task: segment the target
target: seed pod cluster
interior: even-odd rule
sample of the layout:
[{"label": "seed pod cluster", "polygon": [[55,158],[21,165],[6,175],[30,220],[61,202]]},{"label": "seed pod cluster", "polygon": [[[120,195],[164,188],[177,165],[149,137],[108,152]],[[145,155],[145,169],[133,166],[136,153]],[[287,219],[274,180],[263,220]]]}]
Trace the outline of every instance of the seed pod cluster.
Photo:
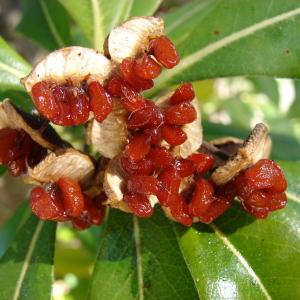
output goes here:
[{"label": "seed pod cluster", "polygon": [[[210,223],[229,209],[235,196],[239,197],[244,209],[257,218],[264,218],[272,211],[284,207],[286,203],[286,182],[280,167],[273,161],[266,159],[270,153],[271,143],[266,125],[258,123],[245,141],[234,138],[227,138],[207,142],[203,141],[201,114],[192,84],[184,82],[172,92],[153,101],[143,96],[143,91],[151,89],[162,70],[176,67],[181,59],[174,45],[164,33],[163,19],[151,17],[139,17],[130,19],[112,30],[104,43],[104,54],[88,48],[76,47],[63,48],[50,54],[41,62],[22,81],[41,116],[40,126],[32,125],[21,112],[5,100],[0,108],[0,124],[5,142],[0,144],[0,159],[2,164],[7,164],[13,175],[22,175],[27,182],[40,185],[32,190],[30,200],[32,211],[42,219],[58,221],[71,221],[76,228],[83,229],[93,225],[98,225],[104,220],[105,206],[110,206],[143,218],[152,217],[155,205],[160,205],[167,217],[189,227],[194,222]],[[86,142],[103,157],[97,163],[88,155],[77,151],[57,136],[46,120],[61,126],[72,126],[86,123]],[[30,158],[36,146],[41,148],[39,158],[32,163]],[[17,150],[16,140],[22,140],[24,151]],[[14,115],[12,123],[8,115]]]}]

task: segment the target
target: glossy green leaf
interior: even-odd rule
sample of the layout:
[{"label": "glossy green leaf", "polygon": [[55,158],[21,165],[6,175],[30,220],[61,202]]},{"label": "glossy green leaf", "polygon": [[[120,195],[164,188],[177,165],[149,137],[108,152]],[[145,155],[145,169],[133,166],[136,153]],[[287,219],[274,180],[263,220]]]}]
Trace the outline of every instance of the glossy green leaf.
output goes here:
[{"label": "glossy green leaf", "polygon": [[184,7],[165,16],[167,32],[177,47],[182,58],[180,64],[175,68],[165,72],[157,79],[156,91],[166,87],[170,83],[177,83],[183,81],[194,81],[200,79],[239,75],[261,75],[300,78],[300,71],[297,61],[300,57],[298,33],[297,29],[300,25],[300,4],[298,0],[287,1],[283,0],[272,1],[250,0],[241,1],[237,0],[208,0],[206,1],[195,1],[188,5],[188,9]]},{"label": "glossy green leaf", "polygon": [[30,211],[27,200],[26,202],[22,203],[20,206],[12,216],[11,218],[7,220],[1,228],[0,231],[0,257],[2,256],[9,246],[10,244],[13,240],[18,231],[23,225],[28,218],[30,214]]},{"label": "glossy green leaf", "polygon": [[31,216],[18,233],[16,237],[11,245],[0,261],[0,299],[11,299],[15,300],[20,299],[33,299],[46,300],[51,298],[51,291],[53,267],[54,248],[56,224],[52,222],[47,222],[39,221],[35,216]]},{"label": "glossy green leaf", "polygon": [[295,88],[295,93],[296,93],[294,101],[291,107],[290,108],[288,115],[291,118],[296,118],[300,119],[300,81],[298,80],[296,80],[294,84]]},{"label": "glossy green leaf", "polygon": [[108,1],[100,0],[92,0],[88,1],[84,0],[59,0],[79,26],[92,46],[96,49],[102,50],[104,40],[113,27],[132,16],[147,15],[152,15],[161,2],[161,0],[151,0],[147,1],[131,0],[112,0]]},{"label": "glossy green leaf", "polygon": [[70,30],[68,17],[65,10],[57,0],[53,0],[49,1],[45,0],[22,0],[23,13],[23,17],[17,28],[18,31],[41,45],[47,49],[52,50],[70,45]]},{"label": "glossy green leaf", "polygon": [[151,219],[138,219],[129,214],[124,213],[116,210],[111,210],[100,248],[90,288],[89,299],[99,299],[103,300],[120,299],[168,299],[172,300],[193,299],[197,299],[197,295],[194,288],[194,284],[188,271],[177,244],[172,224],[159,210]]},{"label": "glossy green leaf", "polygon": [[281,165],[285,172],[289,183],[288,204],[285,209],[271,214],[267,220],[256,220],[244,212],[238,203],[212,225],[196,225],[190,229],[186,229],[181,226],[176,226],[176,231],[181,249],[195,282],[200,298],[217,300],[218,299],[296,299],[300,298],[300,221],[299,217],[300,209],[300,186],[298,180],[300,163],[294,163],[282,162]]},{"label": "glossy green leaf", "polygon": [[23,90],[22,86],[20,83],[20,78],[24,77],[29,73],[31,68],[29,64],[14,50],[8,45],[2,37],[0,37],[0,89],[4,89]]}]

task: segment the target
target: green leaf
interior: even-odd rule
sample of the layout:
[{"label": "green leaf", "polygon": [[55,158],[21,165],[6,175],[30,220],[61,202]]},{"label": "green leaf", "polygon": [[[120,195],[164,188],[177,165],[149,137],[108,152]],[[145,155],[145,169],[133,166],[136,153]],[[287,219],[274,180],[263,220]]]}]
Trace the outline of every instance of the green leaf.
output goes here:
[{"label": "green leaf", "polygon": [[12,216],[9,220],[7,220],[0,230],[0,257],[3,257],[2,256],[9,246],[10,244],[13,240],[18,231],[23,225],[28,218],[30,214],[30,211],[27,200],[26,202],[22,203],[15,213]]},{"label": "green leaf", "polygon": [[182,58],[180,63],[176,68],[164,72],[157,80],[155,91],[165,88],[169,83],[178,83],[182,81],[193,81],[206,78],[212,78],[224,76],[245,75],[260,75],[300,78],[300,69],[297,62],[300,58],[298,33],[297,29],[300,25],[300,4],[298,0],[287,1],[283,0],[272,1],[246,0],[241,4],[241,0],[209,0],[207,1],[194,1],[187,9],[183,7],[165,17],[167,32],[176,45]]},{"label": "green leaf", "polygon": [[53,50],[70,45],[70,29],[68,17],[66,12],[62,5],[56,0],[46,1],[48,0],[22,0],[23,13],[23,17],[17,28],[18,31],[33,40],[37,42],[48,50]]},{"label": "green leaf", "polygon": [[53,267],[54,247],[56,223],[39,221],[35,216],[31,216],[25,224],[19,231],[14,241],[0,261],[0,299],[11,299],[15,300],[20,299],[37,299],[42,300],[51,298],[51,291]]},{"label": "green leaf", "polygon": [[20,78],[24,77],[29,73],[31,68],[29,64],[14,50],[6,43],[4,39],[0,35],[0,89],[4,89],[23,90],[22,86],[20,83]]},{"label": "green leaf", "polygon": [[163,0],[151,0],[147,1],[131,0],[112,0],[108,1],[100,0],[92,0],[88,1],[84,0],[59,0],[79,26],[93,47],[96,49],[102,50],[104,40],[113,27],[132,16],[147,15],[153,14],[154,12],[162,1]]},{"label": "green leaf", "polygon": [[300,118],[300,81],[298,80],[296,80],[295,83],[294,82],[296,96],[292,105],[290,108],[288,115],[291,118]]},{"label": "green leaf", "polygon": [[197,295],[194,288],[194,284],[187,269],[177,244],[172,224],[159,210],[151,219],[140,219],[116,210],[110,210],[109,220],[102,241],[98,258],[97,258],[90,288],[89,299],[99,299],[103,300],[110,299],[124,299],[128,300],[133,299],[168,299],[173,300],[178,299],[197,299]]},{"label": "green leaf", "polygon": [[281,165],[285,172],[289,183],[288,204],[285,209],[271,214],[267,220],[255,220],[244,212],[237,203],[224,215],[213,224],[209,225],[197,225],[190,229],[185,229],[181,226],[176,226],[176,231],[178,235],[178,241],[185,259],[193,277],[199,294],[204,299],[300,299],[300,257],[299,253],[300,245],[300,187],[298,179],[300,163],[294,163],[282,162]]}]

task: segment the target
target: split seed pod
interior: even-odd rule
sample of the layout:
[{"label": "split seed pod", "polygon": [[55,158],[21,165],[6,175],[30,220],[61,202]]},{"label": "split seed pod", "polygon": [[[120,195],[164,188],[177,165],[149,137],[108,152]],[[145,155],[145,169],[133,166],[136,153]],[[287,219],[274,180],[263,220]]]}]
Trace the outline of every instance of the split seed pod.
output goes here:
[{"label": "split seed pod", "polygon": [[24,85],[27,92],[31,94],[32,87],[37,83],[41,81],[53,81],[61,84],[67,81],[75,85],[84,81],[97,81],[102,84],[112,73],[114,69],[114,64],[102,54],[95,50],[82,47],[74,46],[60,49],[51,53],[40,62],[32,71],[29,75],[21,79],[21,81]]},{"label": "split seed pod", "polygon": [[113,29],[109,35],[104,45],[104,51],[107,56],[111,58],[111,60],[119,64],[127,57],[135,57],[140,54],[147,50],[150,40],[157,37],[163,35],[164,27],[164,23],[161,18],[149,17],[136,17],[128,20],[119,26]]},{"label": "split seed pod", "polygon": [[212,173],[211,178],[216,185],[222,185],[234,178],[239,172],[249,167],[254,164],[259,160],[263,158],[267,158],[269,156],[271,149],[271,140],[268,134],[268,129],[266,125],[262,123],[258,123],[253,129],[248,137],[238,149],[236,153],[231,156],[224,164],[216,168],[214,172]]}]

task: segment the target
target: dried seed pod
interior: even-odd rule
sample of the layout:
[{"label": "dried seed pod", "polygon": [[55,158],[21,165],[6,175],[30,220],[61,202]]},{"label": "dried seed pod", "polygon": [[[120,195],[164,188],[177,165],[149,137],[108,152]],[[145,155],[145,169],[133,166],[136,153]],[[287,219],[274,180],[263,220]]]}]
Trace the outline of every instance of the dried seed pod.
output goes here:
[{"label": "dried seed pod", "polygon": [[96,50],[82,47],[74,46],[60,49],[51,53],[36,66],[29,75],[21,79],[21,81],[24,85],[27,92],[31,94],[32,87],[37,83],[41,81],[53,81],[59,83],[71,82],[75,85],[83,81],[87,81],[92,80],[97,81],[102,84],[112,73],[114,69],[113,63]]},{"label": "dried seed pod", "polygon": [[123,211],[127,212],[131,212],[131,211],[128,206],[123,199],[124,192],[125,180],[123,179],[119,165],[119,158],[117,157],[110,161],[105,171],[104,176],[103,186],[106,194],[108,196],[108,200],[104,203],[114,208],[117,208]]},{"label": "dried seed pod", "polygon": [[109,35],[104,45],[104,50],[105,54],[109,57],[115,62],[119,64],[127,57],[135,57],[140,54],[147,50],[150,40],[157,37],[162,35],[164,30],[164,23],[161,18],[149,17],[136,17],[128,20],[119,26],[113,29]]},{"label": "dried seed pod", "polygon": [[32,168],[28,167],[27,175],[24,180],[30,183],[39,183],[56,182],[60,178],[64,177],[69,178],[75,180],[84,186],[88,181],[93,176],[95,167],[90,157],[74,149],[71,148],[67,149],[62,149],[55,152],[50,153],[40,162]]},{"label": "dried seed pod", "polygon": [[6,99],[0,103],[0,128],[6,128],[6,127],[14,129],[23,130],[37,143],[43,147],[52,151],[61,148],[66,147],[69,145],[62,140],[51,126],[49,126],[47,120],[43,119],[36,115],[32,115],[20,110],[11,103],[9,99]]},{"label": "dried seed pod", "polygon": [[266,125],[262,123],[258,123],[253,129],[248,137],[244,142],[241,147],[238,148],[236,153],[227,160],[224,164],[220,166],[212,173],[211,178],[216,185],[220,185],[224,184],[229,181],[233,178],[241,171],[256,163],[259,159],[266,158],[270,154],[271,146],[271,140],[268,134],[268,129]]},{"label": "dried seed pod", "polygon": [[[197,116],[196,120],[188,124],[182,126],[182,130],[186,133],[187,139],[184,143],[178,146],[174,147],[173,154],[180,156],[183,158],[187,158],[191,154],[199,149],[202,143],[202,139],[203,135],[202,131],[201,114],[198,104],[197,98],[194,98],[191,103],[196,110]],[[169,100],[174,93],[173,92],[161,97],[156,101],[156,105],[164,109],[170,105]]]},{"label": "dried seed pod", "polygon": [[86,133],[86,139],[88,144],[93,146],[101,155],[107,158],[112,158],[119,154],[124,148],[126,144],[128,134],[126,124],[126,112],[118,100],[113,101],[114,106],[113,110],[104,121],[100,123],[95,120],[90,121],[87,128]]}]

